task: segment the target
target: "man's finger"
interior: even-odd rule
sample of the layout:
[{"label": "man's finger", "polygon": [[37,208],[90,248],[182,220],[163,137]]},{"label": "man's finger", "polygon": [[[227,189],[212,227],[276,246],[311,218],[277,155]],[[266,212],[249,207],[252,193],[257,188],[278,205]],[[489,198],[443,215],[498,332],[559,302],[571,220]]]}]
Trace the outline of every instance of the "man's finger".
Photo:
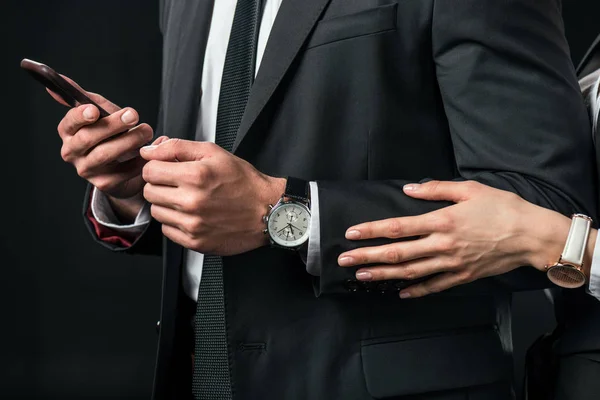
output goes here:
[{"label": "man's finger", "polygon": [[97,145],[110,139],[124,132],[135,140],[142,140],[137,147],[138,148],[151,140],[153,134],[152,129],[148,124],[142,124],[133,129],[138,120],[138,115],[135,110],[127,108],[120,111],[98,121],[94,121],[91,125],[84,126],[77,119],[85,119],[87,110],[80,111],[82,107],[93,108],[96,112],[96,120],[99,112],[95,106],[82,106],[70,110],[60,123],[58,128],[60,136],[66,141],[67,138],[72,139],[68,141],[69,153],[76,154],[84,154],[88,152]]},{"label": "man's finger", "polygon": [[69,110],[60,122],[58,126],[58,134],[64,139],[67,137],[72,136],[85,126],[93,124],[98,120],[99,112],[95,106],[91,105],[84,105],[82,106],[76,107]]},{"label": "man's finger", "polygon": [[70,107],[70,105],[59,95],[51,90],[47,88],[46,89],[46,90],[50,95],[52,97],[59,103],[65,106]]},{"label": "man's finger", "polygon": [[[102,96],[98,94],[84,90],[79,84],[68,77],[61,74],[63,78],[77,89],[83,93],[96,103],[110,114],[120,110],[120,107],[109,101]],[[70,106],[58,93],[54,92],[47,88],[46,87],[47,92],[58,102],[63,105],[70,107]]]},{"label": "man's finger", "polygon": [[111,134],[114,136],[111,140],[104,140],[110,137],[107,130],[95,130],[93,129],[81,131],[72,138],[71,145],[75,151],[82,152],[87,152],[85,163],[90,163],[91,166],[104,166],[111,163],[117,162],[121,163],[134,158],[139,157],[139,148],[149,141],[153,136],[152,128],[146,124],[142,124],[117,136],[113,135],[118,132]]},{"label": "man's finger", "polygon": [[151,160],[146,165],[143,171],[143,177],[146,182],[156,185],[161,185],[179,187],[187,185],[197,188],[203,188],[210,178],[210,170],[208,166],[197,162],[185,162],[179,163],[175,162]]},{"label": "man's finger", "polygon": [[160,144],[170,139],[169,138],[169,137],[164,135],[155,139],[151,144],[153,146],[159,145]]},{"label": "man's finger", "polygon": [[177,227],[166,224],[162,224],[162,231],[163,235],[171,240],[176,243],[188,249],[192,249],[193,247],[192,238],[184,232],[177,228]]},{"label": "man's finger", "polygon": [[61,74],[64,79],[86,95],[97,104],[110,114],[114,113],[122,108],[111,102],[102,96],[96,93],[87,91],[80,86],[77,82],[66,76]]},{"label": "man's finger", "polygon": [[391,264],[398,264],[417,259],[434,256],[442,251],[439,245],[439,241],[428,236],[417,240],[394,243],[380,246],[361,248],[346,252],[342,254],[338,257],[338,264],[343,267],[350,267],[359,265],[380,263]]},{"label": "man's finger", "polygon": [[[184,214],[180,212],[181,206],[179,201],[181,198],[181,191],[175,187],[167,186],[161,186],[150,184],[145,184],[143,191],[143,195],[146,200],[153,205],[159,206],[156,208],[162,211],[160,216],[167,216],[166,209],[168,209],[176,213],[169,213],[167,214],[173,218],[180,217]],[[159,222],[168,224],[179,227],[179,225],[175,223],[178,219],[167,219],[163,220],[159,220]]]},{"label": "man's finger", "polygon": [[356,278],[361,281],[405,280],[412,280],[451,270],[453,268],[445,261],[444,257],[432,257],[412,261],[405,263],[394,265],[379,265],[371,267],[359,269],[356,273]]},{"label": "man's finger", "polygon": [[191,141],[179,139],[169,139],[157,145],[145,146],[140,151],[141,156],[147,160],[172,161],[178,161],[182,162],[189,161],[198,161],[205,157],[210,156],[218,151],[225,151],[213,143]]},{"label": "man's finger", "polygon": [[443,273],[421,283],[408,287],[400,292],[400,297],[404,299],[409,298],[417,298],[426,296],[432,294],[441,292],[464,283],[462,278],[457,273]]},{"label": "man's finger", "polygon": [[470,181],[466,182],[438,181],[433,180],[422,184],[409,184],[404,186],[403,190],[408,196],[419,199],[435,201],[450,201],[458,203],[469,199],[477,189],[478,183]]},{"label": "man's finger", "polygon": [[394,218],[370,222],[357,225],[350,228],[346,231],[346,238],[350,240],[360,240],[376,238],[389,238],[393,239],[424,235],[434,232],[436,227],[435,210],[434,212],[416,216]]}]

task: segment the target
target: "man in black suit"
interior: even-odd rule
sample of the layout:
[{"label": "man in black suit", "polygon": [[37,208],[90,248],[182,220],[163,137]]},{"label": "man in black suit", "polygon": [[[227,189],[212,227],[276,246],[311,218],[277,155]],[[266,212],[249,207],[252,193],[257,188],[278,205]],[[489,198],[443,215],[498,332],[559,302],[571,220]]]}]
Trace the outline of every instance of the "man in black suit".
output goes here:
[{"label": "man in black suit", "polygon": [[[287,0],[261,5],[251,0],[238,0],[234,15],[231,2],[167,0],[161,2],[161,26],[164,38],[163,80],[159,132],[175,140],[162,138],[133,158],[131,152],[151,138],[151,128],[138,124],[135,112],[95,98],[115,114],[97,122],[98,110],[84,106],[70,110],[58,129],[64,141],[63,154],[94,187],[86,197],[86,223],[101,243],[119,252],[162,254],[164,261],[163,294],[154,399],[189,398],[191,386],[196,399],[512,399],[511,378],[510,291],[548,286],[545,275],[525,269],[420,300],[399,300],[397,292],[404,282],[373,283],[336,263],[339,254],[357,245],[344,238],[347,227],[364,221],[424,213],[446,205],[412,200],[402,193],[403,184],[424,179],[473,179],[520,194],[526,200],[567,213],[596,213],[589,125],[564,37],[559,1],[403,0]],[[261,218],[284,193],[294,206],[272,214],[266,224]],[[218,50],[222,32],[231,33],[226,55]],[[148,201],[153,221],[140,223]],[[189,327],[198,300],[194,332]],[[303,212],[313,214],[300,228]],[[189,355],[194,352],[194,379]],[[192,140],[216,141],[219,146]],[[269,235],[279,246],[269,246]]]}]

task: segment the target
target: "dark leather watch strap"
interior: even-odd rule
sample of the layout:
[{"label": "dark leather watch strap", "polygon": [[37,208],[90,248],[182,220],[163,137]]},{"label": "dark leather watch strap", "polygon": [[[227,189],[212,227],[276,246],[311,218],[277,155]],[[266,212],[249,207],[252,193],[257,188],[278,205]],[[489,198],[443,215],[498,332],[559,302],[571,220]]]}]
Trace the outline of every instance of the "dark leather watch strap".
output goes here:
[{"label": "dark leather watch strap", "polygon": [[309,183],[302,179],[292,177],[288,177],[287,180],[284,196],[295,200],[300,201],[307,203],[309,202]]}]

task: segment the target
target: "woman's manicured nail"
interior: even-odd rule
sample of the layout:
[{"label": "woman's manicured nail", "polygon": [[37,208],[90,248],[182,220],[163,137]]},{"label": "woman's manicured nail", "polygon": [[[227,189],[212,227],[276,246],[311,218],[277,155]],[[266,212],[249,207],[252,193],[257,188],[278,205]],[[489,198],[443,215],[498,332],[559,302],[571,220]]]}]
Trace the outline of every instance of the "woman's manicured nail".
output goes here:
[{"label": "woman's manicured nail", "polygon": [[357,240],[361,238],[361,234],[360,231],[356,230],[348,230],[346,234],[346,238],[350,240]]},{"label": "woman's manicured nail", "polygon": [[411,297],[411,294],[407,292],[401,292],[400,294],[400,298],[403,299],[407,299]]},{"label": "woman's manicured nail", "polygon": [[338,262],[340,266],[349,266],[353,264],[354,263],[354,259],[352,257],[348,256],[341,256]]},{"label": "woman's manicured nail", "polygon": [[369,281],[373,279],[372,273],[367,271],[361,271],[356,273],[356,278],[361,281]]},{"label": "woman's manicured nail", "polygon": [[407,184],[406,186],[405,184],[403,188],[405,192],[417,191],[416,190],[418,189],[420,185],[418,184]]}]

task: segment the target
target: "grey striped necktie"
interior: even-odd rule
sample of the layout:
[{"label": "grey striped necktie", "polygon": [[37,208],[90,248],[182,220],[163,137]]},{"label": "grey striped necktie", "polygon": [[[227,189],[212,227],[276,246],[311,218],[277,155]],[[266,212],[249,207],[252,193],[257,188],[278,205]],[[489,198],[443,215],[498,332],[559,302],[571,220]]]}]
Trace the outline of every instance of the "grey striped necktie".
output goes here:
[{"label": "grey striped necktie", "polygon": [[[205,255],[196,311],[195,330],[195,345],[194,372],[192,389],[195,400],[232,399],[233,395],[229,365],[224,298],[223,263],[220,256]],[[226,150],[231,151],[237,134],[248,99],[254,76],[257,40],[262,7],[260,0],[238,0],[224,66],[219,99],[216,128],[216,143]]]}]

